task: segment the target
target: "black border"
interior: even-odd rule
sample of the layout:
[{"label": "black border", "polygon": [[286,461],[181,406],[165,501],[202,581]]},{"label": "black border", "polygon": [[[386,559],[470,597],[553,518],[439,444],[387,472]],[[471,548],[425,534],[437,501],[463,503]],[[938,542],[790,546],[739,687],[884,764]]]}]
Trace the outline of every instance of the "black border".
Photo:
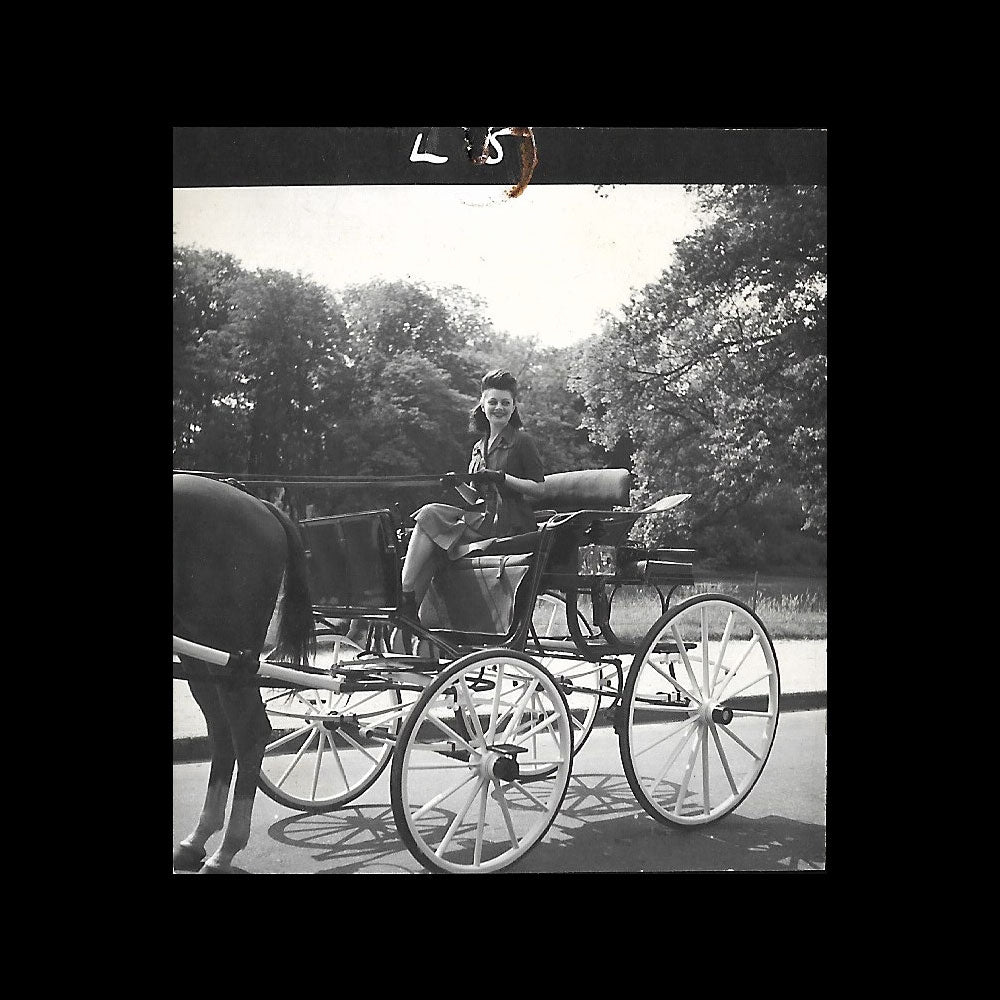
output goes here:
[{"label": "black border", "polygon": [[[171,126],[172,187],[271,186],[270,185],[511,184],[511,171],[473,165],[464,154],[460,128],[419,126]],[[642,184],[759,183],[759,184],[828,184],[828,133],[826,127],[533,126],[539,159],[530,184]],[[144,607],[152,612],[126,624],[126,643],[134,649],[149,647],[150,621],[157,621],[161,601],[166,612],[166,576],[157,557],[149,555]],[[149,763],[157,754],[147,754],[136,743],[111,748],[106,757],[123,782],[149,783]],[[169,511],[154,515],[160,479],[151,471],[148,492],[142,477],[137,481],[143,496],[123,498],[142,509],[139,524],[166,524]],[[417,132],[424,132],[438,145],[432,148],[449,156],[447,164],[410,163],[409,153]],[[156,848],[140,835],[136,844],[136,870],[147,865],[165,872]],[[145,829],[159,828],[152,796],[141,796],[154,814],[125,838]],[[585,878],[586,874],[639,874],[639,873],[551,873],[546,878]],[[143,405],[150,407],[151,426],[159,413],[154,390]],[[156,700],[155,666],[147,674],[152,699]],[[412,898],[398,887],[392,894],[394,902]],[[659,873],[660,875],[721,875],[717,872]],[[137,732],[156,734],[158,727],[137,727]],[[126,657],[118,669],[135,669]],[[145,439],[147,448],[157,435],[154,429]],[[122,608],[133,608],[126,594]],[[158,144],[148,151],[157,158]],[[154,647],[148,658],[159,659]]]}]

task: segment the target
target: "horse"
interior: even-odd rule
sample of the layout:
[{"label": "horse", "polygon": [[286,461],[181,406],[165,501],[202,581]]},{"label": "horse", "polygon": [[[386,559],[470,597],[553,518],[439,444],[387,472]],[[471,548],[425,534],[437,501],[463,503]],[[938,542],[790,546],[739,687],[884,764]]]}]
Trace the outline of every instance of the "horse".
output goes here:
[{"label": "horse", "polygon": [[[271,657],[300,667],[315,656],[315,638],[305,550],[297,526],[276,507],[228,483],[201,476],[175,473],[173,477],[173,628],[177,636],[221,650],[243,654],[241,660],[253,666],[262,653],[282,583],[285,588],[278,619],[277,645]],[[206,723],[211,764],[205,800],[196,828],[174,848],[174,870],[204,873],[233,873],[232,858],[248,844],[257,781],[265,747],[272,733],[254,674],[181,656],[184,673]],[[231,811],[221,844],[212,856],[206,858],[206,841],[224,826],[230,782],[238,764]]]}]

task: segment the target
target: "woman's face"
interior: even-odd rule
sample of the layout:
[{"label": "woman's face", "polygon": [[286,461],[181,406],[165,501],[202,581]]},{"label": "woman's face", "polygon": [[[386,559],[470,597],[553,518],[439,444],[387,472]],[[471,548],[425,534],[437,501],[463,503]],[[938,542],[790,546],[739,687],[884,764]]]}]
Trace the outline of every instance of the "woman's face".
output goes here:
[{"label": "woman's face", "polygon": [[508,424],[515,403],[511,391],[489,388],[482,394],[481,404],[493,430],[498,431]]}]

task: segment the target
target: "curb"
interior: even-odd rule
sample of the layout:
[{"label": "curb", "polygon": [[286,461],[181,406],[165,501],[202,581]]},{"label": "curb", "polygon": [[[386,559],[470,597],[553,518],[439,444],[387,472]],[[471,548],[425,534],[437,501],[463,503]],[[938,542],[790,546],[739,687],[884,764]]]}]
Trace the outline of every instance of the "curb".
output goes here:
[{"label": "curb", "polygon": [[[791,712],[827,709],[827,691],[815,691],[788,692],[781,695],[779,705],[779,712]],[[206,762],[210,760],[207,736],[177,738],[173,739],[173,763]],[[594,728],[608,728],[611,724],[605,713],[601,712],[595,721]]]}]

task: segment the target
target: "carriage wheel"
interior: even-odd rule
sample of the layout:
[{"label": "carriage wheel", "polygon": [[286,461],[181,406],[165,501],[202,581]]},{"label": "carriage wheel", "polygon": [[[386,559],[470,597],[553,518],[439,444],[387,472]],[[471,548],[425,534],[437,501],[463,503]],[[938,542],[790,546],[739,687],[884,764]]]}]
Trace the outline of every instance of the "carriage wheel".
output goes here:
[{"label": "carriage wheel", "polygon": [[707,824],[727,814],[744,800],[762,772],[772,746],[778,721],[780,685],[774,646],[760,618],[744,604],[725,595],[698,595],[664,614],[650,630],[635,654],[624,690],[618,725],[620,749],[625,774],[638,801],[653,818],[664,823],[687,826]]},{"label": "carriage wheel", "polygon": [[[357,714],[364,723],[397,735],[403,717],[416,697],[395,691],[385,690],[338,693],[326,689],[292,690],[285,688],[261,688],[261,694],[274,735],[266,748],[258,781],[259,787],[271,798],[285,806],[306,812],[325,812],[339,807],[358,797],[376,781],[389,762],[394,743],[362,734],[349,718]],[[316,668],[327,669],[356,658],[361,648],[343,636],[317,636]]]},{"label": "carriage wheel", "polygon": [[[618,692],[618,670],[613,664],[549,657],[539,657],[540,661],[566,690],[574,736],[574,754],[578,753],[590,735],[600,709],[611,705]],[[566,601],[560,596],[542,592],[537,598],[533,613],[533,626],[539,638],[569,638],[566,622]],[[601,634],[578,609],[581,632],[586,638],[597,638]],[[606,691],[605,696],[589,693],[595,690]]]},{"label": "carriage wheel", "polygon": [[[566,699],[553,677],[538,661],[521,652],[497,649],[472,653],[450,663],[422,694],[402,729],[390,776],[391,801],[396,825],[408,849],[421,864],[432,871],[459,873],[495,872],[511,864],[538,843],[549,829],[565,796],[572,765],[573,736]],[[525,777],[544,768],[549,776],[526,784]]]}]

